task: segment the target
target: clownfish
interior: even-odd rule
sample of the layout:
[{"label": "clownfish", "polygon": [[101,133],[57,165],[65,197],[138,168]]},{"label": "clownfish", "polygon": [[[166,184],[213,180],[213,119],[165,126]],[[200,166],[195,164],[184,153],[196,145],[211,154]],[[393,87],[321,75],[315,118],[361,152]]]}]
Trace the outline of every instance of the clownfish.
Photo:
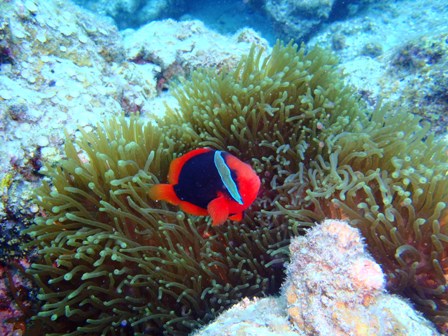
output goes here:
[{"label": "clownfish", "polygon": [[260,186],[260,180],[251,166],[243,162],[234,156],[226,152],[207,148],[200,148],[189,152],[171,162],[168,175],[168,184],[157,184],[150,187],[149,195],[154,201],[162,200],[178,206],[185,212],[194,215],[211,217],[213,226],[221,225],[228,219],[239,221],[243,218],[243,211],[253,203],[257,196]]}]

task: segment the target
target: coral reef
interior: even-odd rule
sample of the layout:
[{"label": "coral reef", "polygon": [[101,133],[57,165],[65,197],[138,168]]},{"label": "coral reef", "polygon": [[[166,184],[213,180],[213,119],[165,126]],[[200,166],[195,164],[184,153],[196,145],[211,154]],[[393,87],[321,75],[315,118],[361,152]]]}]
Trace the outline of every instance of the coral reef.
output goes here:
[{"label": "coral reef", "polygon": [[327,220],[307,232],[305,236],[292,239],[290,244],[291,260],[287,268],[287,275],[280,297],[276,297],[250,300],[245,299],[220,315],[215,321],[195,334],[195,336],[234,335],[397,335],[438,335],[434,326],[411,308],[409,304],[399,297],[386,293],[384,276],[380,267],[365,250],[359,230],[342,221]]},{"label": "coral reef", "polygon": [[446,66],[446,20],[448,9],[444,1],[418,1],[406,2],[380,1],[369,5],[368,15],[360,14],[330,23],[322,27],[319,33],[313,35],[309,44],[333,49],[340,60],[340,67],[346,75],[346,81],[357,88],[367,103],[373,106],[380,100],[394,105],[398,109],[406,109],[431,122],[431,130],[442,137],[447,130],[446,105],[446,77],[443,70]]},{"label": "coral reef", "polygon": [[170,73],[181,75],[189,74],[194,69],[205,67],[212,67],[218,69],[234,68],[243,54],[248,52],[252,44],[268,49],[268,43],[249,27],[239,31],[232,36],[228,37],[215,33],[207,29],[201,21],[188,21],[178,22],[169,19],[150,23],[135,31],[127,30],[123,33],[124,37],[123,43],[128,60],[137,63],[154,63],[161,67],[161,76],[171,78]]},{"label": "coral reef", "polygon": [[[336,68],[334,57],[318,48],[306,52],[292,43],[285,45],[278,43],[269,55],[255,48],[239,62],[235,69],[217,73],[211,70],[196,71],[174,91],[180,105],[178,110],[169,109],[165,118],[144,126],[134,119],[108,122],[96,132],[83,131],[78,145],[83,150],[79,154],[69,139],[66,143],[67,160],[47,171],[54,188],[47,183],[38,191],[38,202],[45,214],[30,231],[42,257],[31,269],[41,289],[39,297],[44,303],[38,317],[58,333],[73,334],[102,330],[113,333],[125,329],[138,334],[147,332],[185,333],[199,326],[244,296],[263,295],[276,290],[282,280],[282,263],[287,260],[289,236],[303,233],[305,229],[326,218],[347,218],[361,230],[374,257],[384,268],[389,290],[406,294],[443,330],[447,329],[445,284],[447,231],[447,164],[444,143],[436,143],[425,125],[406,111],[390,111],[387,106],[379,106],[373,111],[368,110],[349,87],[345,87]],[[165,180],[168,165],[172,158],[202,145],[230,152],[252,165],[262,180],[261,195],[247,212],[242,223],[227,223],[221,228],[210,229],[206,220],[178,212],[176,208],[150,201],[145,190],[149,185]]]},{"label": "coral reef", "polygon": [[[171,235],[171,224],[198,227],[204,245],[211,241],[224,256],[228,246],[237,249],[235,265],[225,257],[218,260],[236,273],[245,265],[244,279],[251,278],[255,284],[248,291],[240,285],[241,279],[233,275],[230,280],[208,272],[197,291],[210,288],[221,292],[215,295],[204,294],[205,304],[198,309],[175,311],[173,316],[167,308],[177,304],[177,299],[163,301],[165,309],[152,325],[167,323],[167,330],[184,332],[201,324],[245,294],[263,294],[275,290],[281,281],[281,265],[287,258],[288,237],[326,217],[354,217],[354,223],[362,229],[376,258],[385,265],[389,287],[411,298],[446,331],[446,209],[446,147],[434,144],[431,134],[405,113],[415,113],[422,102],[432,102],[422,116],[430,120],[442,121],[434,111],[444,111],[445,88],[443,35],[418,42],[413,41],[391,53],[391,47],[404,35],[398,26],[405,21],[406,33],[415,37],[445,23],[446,4],[442,1],[426,2],[415,1],[399,7],[390,3],[377,9],[392,9],[381,15],[375,13],[352,21],[329,26],[329,33],[321,35],[320,43],[333,42],[343,60],[360,55],[368,44],[381,42],[383,54],[369,52],[368,58],[350,62],[361,70],[383,69],[390,56],[396,60],[392,73],[402,76],[411,73],[415,80],[422,74],[425,90],[395,91],[386,98],[400,102],[395,118],[388,115],[394,107],[380,107],[372,114],[359,103],[351,90],[344,89],[333,59],[314,50],[309,55],[289,49],[282,59],[277,50],[269,61],[255,53],[232,70],[242,52],[248,51],[250,42],[266,47],[265,41],[248,29],[230,38],[211,33],[197,22],[179,23],[172,21],[152,25],[151,32],[167,30],[170,38],[158,35],[144,38],[142,58],[135,57],[132,39],[142,32],[125,31],[126,45],[111,21],[88,13],[66,1],[13,0],[0,2],[0,155],[1,201],[0,206],[1,260],[8,263],[27,254],[21,230],[40,209],[30,203],[30,192],[41,178],[38,172],[41,160],[53,162],[49,171],[59,165],[62,128],[67,127],[71,135],[79,125],[87,134],[106,134],[102,128],[96,133],[96,121],[124,112],[127,116],[139,111],[144,118],[155,112],[151,99],[165,90],[170,79],[205,65],[219,68],[219,73],[195,74],[193,84],[186,83],[187,90],[177,89],[182,110],[164,121],[158,121],[166,134],[168,145],[160,145],[166,156],[155,155],[155,159],[168,160],[201,144],[223,148],[243,156],[256,167],[264,182],[261,198],[247,214],[242,225],[232,225],[219,232],[206,231],[206,223],[163,207],[165,213],[154,215],[161,235]],[[55,268],[38,267],[32,272],[44,280],[43,311],[65,312],[65,301],[50,297],[62,282],[67,293],[75,290],[82,281],[70,283],[61,281],[48,285],[46,281],[83,264],[75,258],[63,272],[51,264],[60,250],[56,245],[72,252],[71,241],[63,240],[67,224],[82,228],[84,222],[51,220],[65,217],[60,213],[53,213],[53,203],[70,204],[45,188],[48,207],[42,205],[49,223],[39,227],[42,258],[36,264]],[[357,86],[371,104],[378,101],[371,83],[382,80],[375,72],[363,71]],[[109,296],[106,314],[110,313],[124,331],[134,330],[120,315],[132,306],[126,297],[119,308]],[[161,293],[172,293],[185,307],[194,306],[184,300],[190,292],[177,291],[165,282],[172,275],[156,277]],[[141,218],[142,214],[133,208],[135,193],[114,205]],[[64,175],[71,187],[90,192],[86,179],[79,186],[76,173]],[[408,82],[418,88],[418,82],[384,76],[382,84],[393,86]],[[60,194],[77,201],[76,189],[67,189]],[[98,196],[87,210],[94,214],[101,207]],[[205,47],[200,41],[221,40],[221,46]],[[407,56],[417,67],[401,67]],[[145,205],[146,209],[161,211],[160,204]],[[432,48],[442,52],[442,58],[431,57]],[[99,216],[99,222],[114,225],[106,216]],[[439,132],[445,131],[443,122],[432,128]],[[166,179],[162,169],[156,173],[159,181]],[[71,299],[69,306],[78,312],[78,303]],[[104,184],[108,196],[116,186]],[[198,83],[214,90],[193,89]],[[48,316],[39,318],[59,328]],[[266,65],[270,71],[264,75],[258,70]],[[119,274],[109,276],[119,284]],[[54,180],[65,170],[50,175]],[[230,292],[229,284],[236,285],[237,290]],[[204,123],[195,119],[204,113]],[[434,71],[423,63],[431,61]],[[61,213],[70,212],[73,208],[63,208]],[[213,270],[220,265],[214,258]],[[213,283],[214,275],[223,281]],[[132,290],[131,300],[139,295]],[[408,11],[425,14],[418,17]],[[409,98],[420,99],[407,104]],[[139,144],[143,136],[133,140]]]},{"label": "coral reef", "polygon": [[[400,83],[394,89],[394,94],[404,98],[400,100],[400,105],[406,108],[414,110],[417,115],[432,123],[432,130],[438,134],[446,134],[448,130],[448,117],[446,114],[448,107],[448,80],[445,70],[448,65],[448,33],[442,33],[427,37],[420,37],[411,40],[399,48],[388,58],[391,60],[388,69],[388,73],[395,83]],[[394,104],[393,100],[390,104]]]},{"label": "coral reef", "polygon": [[0,137],[3,144],[0,149],[0,177],[12,168],[11,160],[18,163],[27,161],[27,157],[38,151],[47,159],[58,155],[64,127],[72,131],[79,125],[93,125],[107,115],[119,115],[125,106],[121,103],[123,99],[137,101],[137,98],[145,102],[146,98],[156,96],[156,83],[155,76],[147,66],[144,71],[138,71],[143,67],[125,62],[124,51],[117,29],[107,21],[96,17],[69,2],[28,0],[24,1],[16,0],[0,3],[3,18],[9,17],[0,24],[0,34],[2,38],[3,50],[8,50],[8,59],[1,64],[0,83]]},{"label": "coral reef", "polygon": [[171,20],[150,24],[137,31],[127,30],[123,37],[109,20],[94,15],[70,2],[30,0],[26,1],[15,0],[0,3],[0,10],[3,15],[0,20],[0,138],[3,144],[0,149],[0,180],[12,167],[11,160],[17,163],[26,163],[28,156],[40,154],[44,160],[57,160],[63,140],[63,128],[72,132],[79,126],[94,127],[97,122],[109,116],[137,113],[149,117],[158,111],[154,109],[154,98],[159,96],[173,77],[187,73],[197,67],[235,65],[242,54],[248,52],[252,43],[258,41],[260,45],[267,46],[267,42],[250,29],[244,30],[232,37],[225,37],[212,32],[196,21],[179,23]]}]

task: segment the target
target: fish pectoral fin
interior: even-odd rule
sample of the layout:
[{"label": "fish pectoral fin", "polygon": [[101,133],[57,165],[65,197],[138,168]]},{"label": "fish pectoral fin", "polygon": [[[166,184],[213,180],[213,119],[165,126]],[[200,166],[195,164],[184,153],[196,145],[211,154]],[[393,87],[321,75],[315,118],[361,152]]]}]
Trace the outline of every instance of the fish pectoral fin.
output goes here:
[{"label": "fish pectoral fin", "polygon": [[167,184],[158,184],[151,186],[148,191],[149,197],[154,200],[156,201],[161,200],[168,202],[174,205],[178,205],[180,202],[180,200],[177,196],[174,190],[173,185]]},{"label": "fish pectoral fin", "polygon": [[185,212],[192,215],[199,216],[207,216],[208,214],[207,210],[205,209],[188,202],[181,201],[179,204],[179,207]]},{"label": "fish pectoral fin", "polygon": [[207,209],[209,214],[212,219],[212,225],[214,226],[218,226],[223,224],[227,219],[229,215],[228,203],[224,196],[220,196],[210,201],[207,207]]},{"label": "fish pectoral fin", "polygon": [[234,221],[238,221],[238,222],[242,220],[243,218],[243,212],[239,212],[239,213],[234,214],[230,216],[229,215],[229,219],[233,220]]}]

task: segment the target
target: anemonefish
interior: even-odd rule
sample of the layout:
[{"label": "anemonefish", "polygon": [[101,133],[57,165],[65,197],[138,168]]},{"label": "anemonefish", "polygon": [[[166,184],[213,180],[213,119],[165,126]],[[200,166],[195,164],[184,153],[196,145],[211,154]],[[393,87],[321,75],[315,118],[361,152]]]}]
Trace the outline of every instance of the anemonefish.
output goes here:
[{"label": "anemonefish", "polygon": [[228,218],[238,221],[242,219],[244,210],[248,208],[256,199],[260,186],[260,180],[251,166],[243,162],[234,156],[226,152],[207,148],[201,148],[189,152],[171,162],[168,175],[168,184],[156,184],[149,188],[149,196],[154,200],[162,200],[178,206],[187,213],[199,216],[210,216],[214,226],[223,224]]}]

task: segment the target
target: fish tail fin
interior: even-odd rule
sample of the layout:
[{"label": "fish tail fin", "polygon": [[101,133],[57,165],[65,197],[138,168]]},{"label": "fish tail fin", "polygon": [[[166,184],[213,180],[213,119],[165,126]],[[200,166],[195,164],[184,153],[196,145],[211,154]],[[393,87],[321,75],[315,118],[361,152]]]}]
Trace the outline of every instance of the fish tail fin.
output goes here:
[{"label": "fish tail fin", "polygon": [[148,191],[149,196],[152,200],[157,201],[162,200],[170,203],[174,205],[178,205],[181,201],[176,194],[174,190],[173,185],[169,184],[157,184],[152,186],[151,186]]}]

